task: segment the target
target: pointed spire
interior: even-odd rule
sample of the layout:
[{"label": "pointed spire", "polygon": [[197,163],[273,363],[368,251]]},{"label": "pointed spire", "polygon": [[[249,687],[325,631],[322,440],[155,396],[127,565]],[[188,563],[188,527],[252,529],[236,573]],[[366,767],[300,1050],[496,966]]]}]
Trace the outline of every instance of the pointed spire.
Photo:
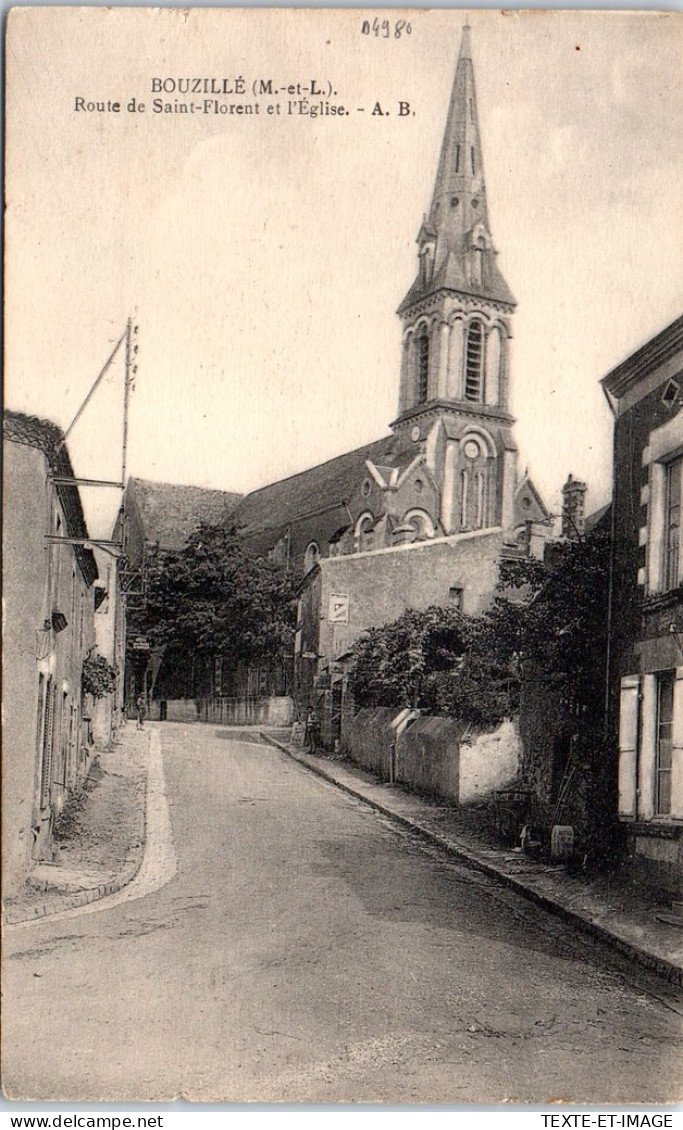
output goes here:
[{"label": "pointed spire", "polygon": [[471,27],[467,22],[463,27],[460,51],[458,60],[467,59],[471,61],[472,57],[471,52]]},{"label": "pointed spire", "polygon": [[429,271],[423,270],[400,310],[427,294],[441,288],[477,294],[511,304],[515,301],[495,263],[495,252],[490,233],[471,44],[471,28],[464,24],[459,53],[430,209],[422,225],[418,239],[422,261],[428,252]]},{"label": "pointed spire", "polygon": [[447,250],[462,252],[462,238],[476,223],[483,223],[488,232],[486,196],[469,25],[464,25],[460,50],[451,97],[429,218],[442,236],[441,248],[437,250],[437,266],[440,249],[442,258]]}]

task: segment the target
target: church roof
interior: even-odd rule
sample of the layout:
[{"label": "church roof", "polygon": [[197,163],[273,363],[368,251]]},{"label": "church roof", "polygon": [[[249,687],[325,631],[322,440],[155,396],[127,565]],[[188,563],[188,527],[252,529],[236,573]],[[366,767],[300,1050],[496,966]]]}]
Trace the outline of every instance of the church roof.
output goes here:
[{"label": "church roof", "polygon": [[367,474],[366,460],[386,462],[387,454],[392,452],[397,442],[395,436],[390,435],[255,491],[243,498],[234,512],[234,518],[244,535],[255,550],[262,553],[273,546],[287,531],[292,524],[296,523],[299,539],[309,541],[327,540],[342,526],[350,523],[345,505],[357,489],[360,479]]},{"label": "church roof", "polygon": [[128,487],[133,493],[139,513],[145,539],[157,543],[164,549],[181,549],[199,524],[221,525],[230,518],[243,495],[236,493],[172,483],[158,482],[137,478],[130,478]]}]

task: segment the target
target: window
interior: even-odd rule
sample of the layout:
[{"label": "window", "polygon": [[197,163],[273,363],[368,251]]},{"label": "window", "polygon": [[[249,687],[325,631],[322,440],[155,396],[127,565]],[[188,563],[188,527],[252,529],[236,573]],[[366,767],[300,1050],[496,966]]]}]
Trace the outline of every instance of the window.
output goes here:
[{"label": "window", "polygon": [[418,402],[422,403],[426,401],[428,396],[429,380],[429,338],[425,331],[418,340]]},{"label": "window", "polygon": [[412,525],[416,533],[417,540],[422,540],[434,537],[435,531],[434,524],[429,514],[425,511],[421,509],[414,509],[407,512],[402,521],[401,525]]},{"label": "window", "polygon": [[665,591],[669,591],[677,587],[679,583],[681,496],[683,481],[683,458],[678,458],[667,466],[666,471],[665,532],[665,558],[664,569]]},{"label": "window", "polygon": [[450,586],[448,594],[448,601],[449,605],[461,611],[463,606],[463,588],[460,586]]},{"label": "window", "polygon": [[470,433],[464,436],[461,442],[461,455],[464,463],[460,477],[460,528],[465,531],[485,528],[488,521],[488,487],[489,479],[488,458],[480,440]]},{"label": "window", "polygon": [[311,542],[306,549],[304,557],[304,574],[308,573],[313,566],[318,562],[320,554],[319,545],[315,542]]},{"label": "window", "polygon": [[671,811],[672,740],[675,678],[675,669],[659,673],[657,677],[657,719],[655,781],[655,814],[660,815],[668,815]]},{"label": "window", "polygon": [[471,147],[471,167],[472,175],[476,173],[475,151],[474,147]]},{"label": "window", "polygon": [[470,324],[467,336],[465,375],[465,400],[478,402],[482,401],[483,386],[484,336],[482,322],[475,321]]},{"label": "window", "polygon": [[460,145],[456,143],[455,150],[455,167],[454,171],[457,173],[459,172],[460,158]]},{"label": "window", "polygon": [[486,477],[484,471],[478,470],[475,474],[475,528],[480,529],[485,525]]},{"label": "window", "polygon": [[469,476],[467,470],[462,470],[460,476],[461,496],[460,500],[461,504],[460,525],[462,529],[466,528],[468,519]]},{"label": "window", "polygon": [[668,409],[672,409],[679,399],[680,388],[677,382],[670,379],[662,395],[662,401]]},{"label": "window", "polygon": [[374,516],[370,513],[365,513],[359,519],[356,525],[356,546],[357,552],[366,552],[374,549]]}]

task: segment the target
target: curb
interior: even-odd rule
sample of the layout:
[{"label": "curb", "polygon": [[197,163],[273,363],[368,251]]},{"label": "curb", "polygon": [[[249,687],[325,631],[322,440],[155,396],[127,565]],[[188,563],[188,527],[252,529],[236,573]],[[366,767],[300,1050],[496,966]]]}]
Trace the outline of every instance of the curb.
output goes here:
[{"label": "curb", "polygon": [[[144,795],[138,822],[138,845],[126,858],[126,865],[116,877],[108,882],[89,889],[77,892],[64,898],[59,904],[49,903],[36,904],[29,910],[18,908],[13,912],[11,908],[3,913],[3,926],[23,925],[48,918],[55,914],[85,906],[116,893],[124,888],[137,876],[144,858],[146,842],[146,816],[149,773],[144,786]],[[147,755],[149,769],[149,760],[151,737],[150,732]]]},{"label": "curb", "polygon": [[306,769],[399,824],[473,868],[487,874],[545,910],[565,920],[645,968],[678,987],[683,987],[683,968],[624,939],[577,911],[523,883],[517,878],[474,854],[458,843],[405,815],[398,813],[374,799],[367,796],[364,792],[338,780],[321,766],[310,763],[282,742],[261,731],[263,741],[277,748]]}]

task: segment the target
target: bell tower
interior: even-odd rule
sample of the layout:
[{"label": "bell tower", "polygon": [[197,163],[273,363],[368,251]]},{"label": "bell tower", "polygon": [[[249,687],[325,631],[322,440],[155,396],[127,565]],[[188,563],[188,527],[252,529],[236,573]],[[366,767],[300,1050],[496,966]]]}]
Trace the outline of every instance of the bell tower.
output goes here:
[{"label": "bell tower", "polygon": [[514,298],[498,266],[489,220],[469,27],[464,27],[431,204],[418,232],[418,275],[398,311],[403,327],[402,357],[398,417],[391,427],[403,443],[421,448],[441,495],[441,523],[446,533],[512,525],[516,479],[516,449],[511,431],[514,421],[508,411],[509,349]]}]

